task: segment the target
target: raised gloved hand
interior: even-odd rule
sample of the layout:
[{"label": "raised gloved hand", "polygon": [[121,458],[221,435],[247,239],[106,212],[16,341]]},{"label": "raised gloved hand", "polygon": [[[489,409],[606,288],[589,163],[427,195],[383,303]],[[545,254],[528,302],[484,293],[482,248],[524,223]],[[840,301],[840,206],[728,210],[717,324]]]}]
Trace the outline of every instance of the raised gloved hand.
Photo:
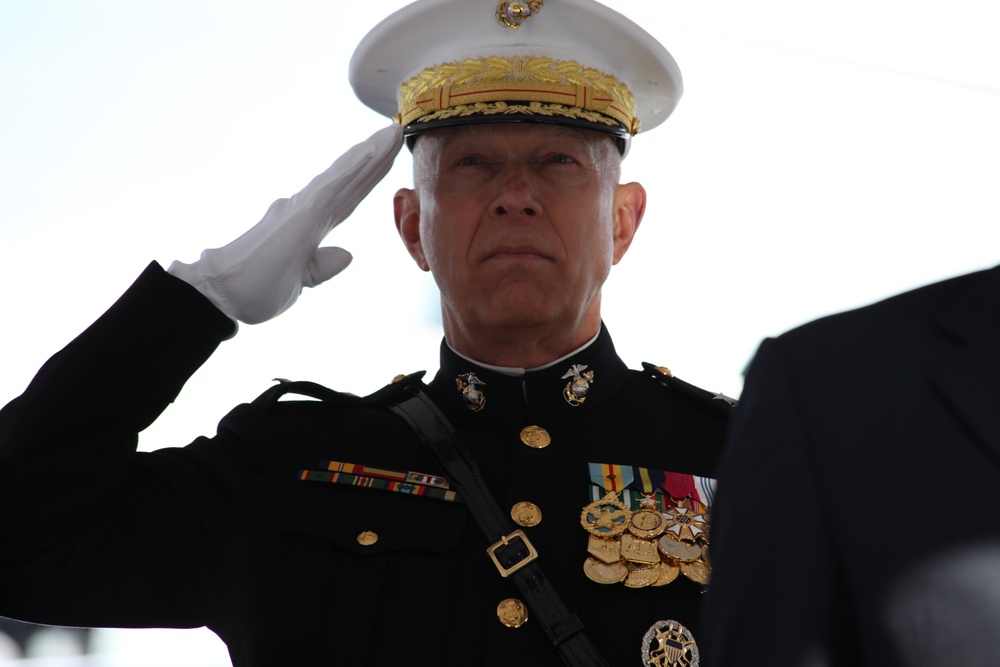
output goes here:
[{"label": "raised gloved hand", "polygon": [[295,302],[303,287],[313,287],[329,279],[344,269],[353,258],[346,250],[336,247],[318,247],[326,235],[338,224],[349,216],[360,202],[388,172],[402,144],[402,128],[395,123],[351,148],[330,167],[311,181],[304,189],[290,198],[275,201],[260,222],[234,241],[220,248],[205,250],[198,261],[188,264],[174,261],[167,271],[194,286],[230,318],[249,324],[264,322],[283,312]]}]

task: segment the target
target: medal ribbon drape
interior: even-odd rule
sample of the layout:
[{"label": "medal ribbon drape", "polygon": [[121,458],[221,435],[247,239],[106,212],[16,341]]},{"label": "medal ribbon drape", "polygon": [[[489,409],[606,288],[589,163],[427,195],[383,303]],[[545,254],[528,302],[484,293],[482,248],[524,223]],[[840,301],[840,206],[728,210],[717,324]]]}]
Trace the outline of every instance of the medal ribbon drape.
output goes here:
[{"label": "medal ribbon drape", "polygon": [[589,504],[581,511],[581,525],[590,535],[584,570],[588,578],[599,584],[622,584],[630,588],[667,585],[681,575],[704,586],[709,582],[711,569],[708,558],[710,519],[710,507],[715,491],[715,480],[695,475],[617,464],[589,463]]}]

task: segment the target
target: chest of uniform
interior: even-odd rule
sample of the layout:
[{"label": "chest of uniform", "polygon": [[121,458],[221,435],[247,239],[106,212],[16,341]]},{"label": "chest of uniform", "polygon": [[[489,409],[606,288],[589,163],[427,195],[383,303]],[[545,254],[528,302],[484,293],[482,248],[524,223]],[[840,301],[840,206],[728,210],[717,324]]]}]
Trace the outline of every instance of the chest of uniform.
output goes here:
[{"label": "chest of uniform", "polygon": [[[302,429],[302,440],[284,442],[299,466],[291,465],[275,523],[273,566],[264,568],[270,581],[260,589],[269,609],[284,608],[317,635],[336,635],[377,644],[390,609],[415,603],[422,613],[408,616],[397,637],[410,635],[416,643],[435,636],[450,642],[459,627],[463,636],[480,638],[478,646],[488,646],[493,638],[502,645],[550,651],[538,627],[510,628],[503,618],[502,605],[518,593],[492,566],[486,552],[487,543],[456,491],[429,453],[398,419],[387,420],[342,426],[336,431]],[[539,551],[539,563],[569,606],[586,619],[596,640],[608,650],[633,652],[651,623],[672,618],[694,628],[701,586],[681,576],[668,586],[632,586],[587,575],[587,563],[593,561],[592,537],[585,524],[585,509],[610,486],[632,508],[645,495],[656,496],[649,474],[673,469],[669,448],[658,446],[654,428],[641,436],[622,438],[622,429],[588,418],[569,423],[512,429],[458,422],[460,436],[474,456],[497,502],[526,533]],[[379,662],[357,649],[358,664]]]}]

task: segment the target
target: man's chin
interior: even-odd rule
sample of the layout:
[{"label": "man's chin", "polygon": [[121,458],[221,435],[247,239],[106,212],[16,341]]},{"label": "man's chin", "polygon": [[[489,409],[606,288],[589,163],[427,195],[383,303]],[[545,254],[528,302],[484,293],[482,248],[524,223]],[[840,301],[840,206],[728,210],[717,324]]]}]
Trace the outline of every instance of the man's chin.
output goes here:
[{"label": "man's chin", "polygon": [[480,319],[484,325],[493,329],[507,331],[528,331],[544,329],[554,327],[569,326],[565,309],[554,307],[550,304],[533,304],[525,300],[521,300],[514,303],[488,310],[480,313]]},{"label": "man's chin", "polygon": [[578,299],[579,295],[569,295],[562,291],[544,288],[536,283],[524,281],[504,281],[490,290],[477,296],[467,295],[466,308],[454,308],[455,313],[465,312],[467,316],[459,317],[469,325],[482,329],[489,328],[507,331],[522,331],[527,332],[559,327],[572,327],[578,313],[566,305]]}]

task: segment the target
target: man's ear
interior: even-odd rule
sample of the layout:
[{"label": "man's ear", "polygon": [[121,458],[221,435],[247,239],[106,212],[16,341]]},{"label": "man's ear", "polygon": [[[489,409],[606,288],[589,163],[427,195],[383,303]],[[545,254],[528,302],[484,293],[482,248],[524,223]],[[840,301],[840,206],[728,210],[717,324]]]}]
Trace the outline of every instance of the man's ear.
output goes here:
[{"label": "man's ear", "polygon": [[633,182],[617,186],[614,202],[614,265],[620,261],[630,246],[644,215],[646,204],[646,192],[641,184]]},{"label": "man's ear", "polygon": [[419,267],[426,272],[430,269],[423,251],[420,233],[420,207],[419,198],[415,190],[403,188],[395,194],[393,201],[395,222],[397,230],[409,253]]}]

